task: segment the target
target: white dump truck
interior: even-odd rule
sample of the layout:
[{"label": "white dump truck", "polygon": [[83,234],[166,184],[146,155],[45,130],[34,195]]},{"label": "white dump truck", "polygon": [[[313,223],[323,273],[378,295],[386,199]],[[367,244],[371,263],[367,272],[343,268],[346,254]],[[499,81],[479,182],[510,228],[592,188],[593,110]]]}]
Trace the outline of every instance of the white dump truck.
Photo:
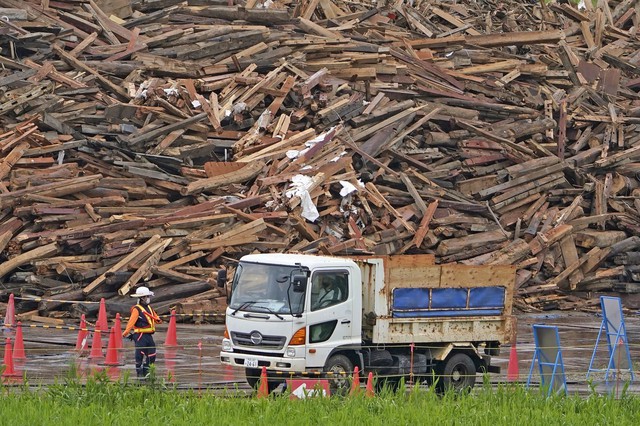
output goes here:
[{"label": "white dump truck", "polygon": [[363,374],[372,371],[380,379],[393,382],[403,377],[415,380],[437,378],[438,387],[459,390],[473,387],[478,372],[499,372],[498,368],[491,365],[491,357],[498,354],[500,345],[509,341],[512,321],[511,314],[516,269],[511,266],[470,266],[454,264],[435,265],[433,255],[363,256],[349,258],[294,254],[253,254],[242,257],[233,276],[221,354],[221,363],[245,368],[248,383],[255,387],[263,366],[267,369],[271,389],[289,377],[298,375],[327,376],[333,386],[346,386],[345,376],[351,374],[357,365]]}]

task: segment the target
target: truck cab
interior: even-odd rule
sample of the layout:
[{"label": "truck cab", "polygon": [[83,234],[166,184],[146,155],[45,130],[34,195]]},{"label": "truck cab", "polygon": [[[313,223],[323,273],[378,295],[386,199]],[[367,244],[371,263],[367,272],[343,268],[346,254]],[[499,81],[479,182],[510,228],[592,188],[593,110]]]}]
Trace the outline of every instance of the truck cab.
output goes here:
[{"label": "truck cab", "polygon": [[232,292],[226,314],[226,330],[222,348],[221,359],[223,363],[246,368],[249,383],[254,382],[262,366],[285,373],[292,372],[323,371],[328,358],[345,347],[359,347],[361,343],[361,320],[362,302],[360,269],[352,259],[290,254],[245,255],[237,267],[232,283]]}]

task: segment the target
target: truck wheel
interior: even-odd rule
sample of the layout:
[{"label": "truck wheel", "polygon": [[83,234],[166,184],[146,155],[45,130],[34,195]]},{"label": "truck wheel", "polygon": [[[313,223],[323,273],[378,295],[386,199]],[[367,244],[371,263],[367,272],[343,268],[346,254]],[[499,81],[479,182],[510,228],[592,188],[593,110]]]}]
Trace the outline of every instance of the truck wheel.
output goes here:
[{"label": "truck wheel", "polygon": [[349,389],[350,383],[348,378],[352,375],[353,369],[353,364],[345,355],[333,355],[327,362],[323,370],[327,373],[327,377],[329,381],[330,389],[332,393],[341,393],[345,392]]},{"label": "truck wheel", "polygon": [[476,379],[476,368],[474,363],[470,356],[464,353],[457,353],[445,360],[439,372],[439,380],[438,387],[440,391],[452,390],[456,392],[461,392],[470,390],[474,386]]},{"label": "truck wheel", "polygon": [[250,387],[255,389],[258,385],[260,380],[261,371],[260,369],[252,368],[245,368],[245,372],[246,380]]}]

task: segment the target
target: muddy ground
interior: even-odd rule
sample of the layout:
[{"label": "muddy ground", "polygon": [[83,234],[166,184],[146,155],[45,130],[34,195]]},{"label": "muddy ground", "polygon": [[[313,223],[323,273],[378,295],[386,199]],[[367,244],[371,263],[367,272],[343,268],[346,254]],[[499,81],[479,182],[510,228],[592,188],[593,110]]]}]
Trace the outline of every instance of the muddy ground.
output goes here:
[{"label": "muddy ground", "polygon": [[[171,349],[164,347],[167,325],[161,325],[155,337],[158,348],[157,373],[162,378],[170,377],[179,388],[225,388],[249,391],[245,383],[243,370],[220,365],[219,352],[224,328],[222,324],[208,324],[196,325],[178,323],[177,330],[179,348]],[[26,361],[14,364],[19,374],[24,374],[31,385],[44,385],[60,382],[74,369],[85,376],[93,371],[107,368],[107,373],[114,379],[128,375],[135,377],[133,362],[133,344],[125,339],[125,347],[121,355],[124,364],[116,367],[105,367],[100,360],[89,360],[86,353],[81,356],[74,350],[78,331],[62,329],[24,326],[23,330]],[[563,357],[569,391],[589,392],[589,385],[586,377],[602,318],[593,314],[557,312],[553,313],[517,315],[517,351],[520,380],[526,382],[534,353],[532,324],[558,325]],[[640,362],[640,318],[637,313],[627,313],[625,319],[633,365],[637,370]],[[495,374],[490,378],[494,383],[506,381],[510,351],[510,346],[503,346],[501,355],[494,358],[494,363],[502,368],[501,374]],[[608,359],[606,342],[602,336],[596,358],[597,366],[605,366]],[[640,386],[633,384],[630,391],[640,394]],[[536,370],[532,378],[537,382],[539,378]],[[107,342],[105,338],[102,342],[106,349]]]}]

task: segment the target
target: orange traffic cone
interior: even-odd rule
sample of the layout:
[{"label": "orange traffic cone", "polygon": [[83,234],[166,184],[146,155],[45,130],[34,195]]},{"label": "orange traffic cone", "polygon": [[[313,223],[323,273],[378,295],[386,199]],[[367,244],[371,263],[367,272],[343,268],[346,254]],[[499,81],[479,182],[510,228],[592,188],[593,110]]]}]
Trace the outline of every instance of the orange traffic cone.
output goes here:
[{"label": "orange traffic cone", "polygon": [[91,350],[89,357],[89,359],[102,359],[104,356],[102,352],[101,331],[97,329],[94,331],[92,343]]},{"label": "orange traffic cone", "polygon": [[268,380],[267,376],[266,367],[263,366],[260,378],[260,382],[257,393],[257,398],[268,398],[269,394],[268,387]]},{"label": "orange traffic cone", "polygon": [[98,318],[96,324],[96,328],[101,331],[107,333],[105,332],[109,332],[107,316],[106,307],[104,298],[101,298],[100,303]]},{"label": "orange traffic cone", "polygon": [[165,346],[174,347],[178,347],[177,340],[176,319],[176,315],[175,310],[172,310],[169,325],[165,342]]},{"label": "orange traffic cone", "polygon": [[515,339],[511,347],[508,367],[507,374],[507,382],[514,382],[519,380],[519,374],[518,359]]},{"label": "orange traffic cone", "polygon": [[354,371],[351,390],[350,391],[350,395],[353,395],[359,393],[360,389],[359,371],[359,367],[357,365],[354,369]]},{"label": "orange traffic cone", "polygon": [[373,385],[373,373],[371,372],[369,372],[366,387],[366,396],[368,397],[372,397],[375,395]]},{"label": "orange traffic cone", "polygon": [[115,322],[114,326],[116,335],[115,346],[117,350],[119,350],[123,348],[123,341],[121,325],[121,318],[119,313],[117,313],[115,318]]},{"label": "orange traffic cone", "polygon": [[79,351],[83,351],[86,347],[88,332],[84,313],[81,317],[78,335],[77,338],[75,350]]},{"label": "orange traffic cone", "polygon": [[112,327],[110,331],[106,355],[105,365],[110,366],[116,366],[120,365],[118,357],[118,352],[116,346],[116,332],[115,327]]},{"label": "orange traffic cone", "polygon": [[2,377],[15,377],[20,375],[15,371],[13,362],[12,351],[12,346],[10,338],[6,338],[4,357],[4,364],[5,368],[3,374],[2,372]]},{"label": "orange traffic cone", "polygon": [[23,336],[21,325],[21,322],[18,322],[17,324],[15,340],[15,344],[13,348],[13,354],[12,356],[14,360],[25,360],[26,358],[24,347]]},{"label": "orange traffic cone", "polygon": [[14,295],[12,292],[9,297],[6,314],[5,313],[4,328],[6,330],[10,330],[16,322],[15,319],[15,308]]}]

